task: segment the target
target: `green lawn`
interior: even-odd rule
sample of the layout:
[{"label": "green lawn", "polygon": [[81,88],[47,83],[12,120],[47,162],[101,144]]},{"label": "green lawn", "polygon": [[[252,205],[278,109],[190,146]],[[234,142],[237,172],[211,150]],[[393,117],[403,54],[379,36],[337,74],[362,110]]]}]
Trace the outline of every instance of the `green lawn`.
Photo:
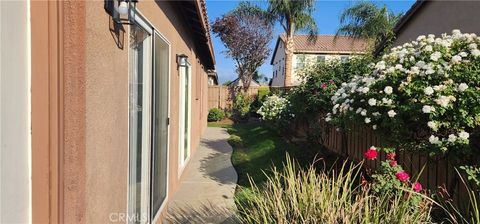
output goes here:
[{"label": "green lawn", "polygon": [[248,175],[258,184],[266,180],[265,172],[268,174],[274,165],[277,169],[281,169],[286,158],[286,153],[303,165],[309,165],[314,159],[318,149],[313,149],[306,146],[299,146],[286,142],[284,138],[273,131],[263,126],[262,123],[240,124],[231,124],[212,122],[208,124],[211,127],[222,127],[227,128],[228,132],[233,136],[239,136],[242,141],[242,146],[231,144],[234,149],[232,157],[232,162],[238,174],[238,185],[245,187],[250,187]]}]

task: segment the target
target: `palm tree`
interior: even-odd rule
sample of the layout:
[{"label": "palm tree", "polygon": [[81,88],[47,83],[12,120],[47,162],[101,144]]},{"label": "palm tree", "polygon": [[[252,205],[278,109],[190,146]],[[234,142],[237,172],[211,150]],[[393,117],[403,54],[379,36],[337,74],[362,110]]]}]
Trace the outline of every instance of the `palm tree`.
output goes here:
[{"label": "palm tree", "polygon": [[309,40],[314,41],[318,32],[316,24],[312,14],[315,8],[315,0],[269,0],[269,5],[268,10],[274,19],[278,21],[286,33],[285,60],[285,75],[284,86],[291,86],[292,66],[292,61],[294,49],[294,40],[293,40],[295,32],[300,31],[307,32],[310,36]]},{"label": "palm tree", "polygon": [[363,38],[369,40],[369,41],[373,48],[383,41],[391,41],[394,36],[393,29],[395,25],[401,17],[403,13],[395,14],[394,12],[390,11],[384,6],[380,8],[371,2],[361,1],[345,9],[340,16],[340,22],[341,24],[335,36],[344,35],[356,38]]}]

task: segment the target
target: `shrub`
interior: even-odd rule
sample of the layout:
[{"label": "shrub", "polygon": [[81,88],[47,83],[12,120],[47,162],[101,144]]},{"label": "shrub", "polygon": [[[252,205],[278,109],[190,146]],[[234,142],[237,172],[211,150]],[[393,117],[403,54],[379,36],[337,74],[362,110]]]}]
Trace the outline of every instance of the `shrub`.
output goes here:
[{"label": "shrub", "polygon": [[233,147],[243,147],[243,141],[240,136],[232,134],[229,138],[228,141],[229,144]]},{"label": "shrub", "polygon": [[317,173],[313,166],[306,170],[298,169],[294,163],[288,160],[283,171],[273,170],[273,174],[269,176],[265,186],[258,186],[251,180],[251,190],[246,191],[247,193],[236,199],[240,219],[245,223],[425,223],[430,221],[430,204],[426,198],[416,205],[412,205],[408,197],[403,194],[388,193],[377,195],[372,194],[368,185],[364,186],[359,185],[360,166],[344,165],[338,173],[334,171]]},{"label": "shrub", "polygon": [[463,34],[455,29],[450,36],[445,34],[438,38],[433,35],[419,36],[416,41],[392,48],[391,52],[383,56],[381,61],[371,66],[374,70],[370,73],[356,76],[347,83],[343,83],[332,98],[333,105],[331,114],[327,115],[327,120],[333,118],[335,123],[339,124],[353,122],[365,124],[377,130],[391,144],[397,145],[403,150],[425,150],[432,154],[449,151],[463,153],[469,150],[470,137],[476,135],[475,129],[480,123],[480,51],[478,47],[480,40],[475,34]]},{"label": "shrub", "polygon": [[224,119],[225,118],[225,114],[224,111],[218,108],[213,108],[209,110],[208,119],[209,123],[211,121],[219,121]]},{"label": "shrub", "polygon": [[303,82],[299,85],[293,88],[288,94],[288,98],[291,103],[291,112],[295,114],[297,118],[304,117],[311,119],[321,113],[326,113],[331,111],[332,106],[331,98],[339,86],[340,83],[345,82],[355,75],[360,75],[369,72],[370,70],[367,65],[373,61],[372,57],[368,55],[352,57],[348,62],[341,62],[336,60],[326,63],[319,63],[316,65],[303,70],[299,73]]},{"label": "shrub", "polygon": [[258,90],[257,95],[250,108],[250,112],[255,113],[257,112],[259,108],[263,105],[263,102],[267,99],[268,95],[270,92],[269,87],[265,86],[262,86],[258,88]]},{"label": "shrub", "polygon": [[235,98],[233,104],[233,111],[237,119],[242,120],[243,120],[247,119],[250,111],[250,106],[252,102],[252,98],[248,95],[244,93],[240,92],[238,92],[237,94],[236,92]]},{"label": "shrub", "polygon": [[274,95],[268,97],[267,98],[263,104],[257,112],[257,113],[261,115],[262,119],[266,121],[270,121],[274,122],[280,119],[284,118],[289,115],[288,114],[287,109],[289,102],[287,99],[280,96]]}]

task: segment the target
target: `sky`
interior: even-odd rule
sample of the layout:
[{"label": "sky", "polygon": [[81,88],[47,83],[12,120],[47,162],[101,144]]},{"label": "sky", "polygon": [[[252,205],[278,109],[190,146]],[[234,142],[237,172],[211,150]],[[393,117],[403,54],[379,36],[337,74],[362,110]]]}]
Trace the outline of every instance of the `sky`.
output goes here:
[{"label": "sky", "polygon": [[[350,0],[317,0],[315,6],[314,16],[319,30],[319,34],[335,34],[337,29],[339,26],[339,17],[343,9],[353,4],[356,1]],[[233,60],[229,58],[227,58],[223,52],[225,48],[222,42],[212,33],[212,38],[216,63],[216,68],[219,78],[219,83],[223,83],[226,81],[235,79],[239,76],[235,73],[235,64]],[[210,23],[215,20],[215,18],[220,17],[235,8],[239,2],[235,0],[206,0],[208,16]],[[416,0],[377,0],[373,2],[380,6],[386,5],[388,9],[393,10],[395,13],[406,12]],[[272,67],[269,63],[271,59],[271,55],[270,54],[265,62],[259,69],[259,73],[263,74],[270,78],[272,73]],[[278,35],[284,32],[278,23],[274,26],[274,33],[273,38],[269,45],[273,52]],[[267,1],[251,1],[265,9],[267,8]]]}]

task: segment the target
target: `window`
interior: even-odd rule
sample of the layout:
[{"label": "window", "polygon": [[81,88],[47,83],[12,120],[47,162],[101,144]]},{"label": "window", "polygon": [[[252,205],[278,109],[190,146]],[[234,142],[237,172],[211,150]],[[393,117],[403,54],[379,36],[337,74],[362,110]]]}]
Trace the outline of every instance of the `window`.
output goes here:
[{"label": "window", "polygon": [[323,55],[318,55],[316,56],[317,62],[317,63],[321,63],[325,62],[325,56]]},{"label": "window", "polygon": [[349,58],[349,56],[341,56],[340,58],[341,62],[346,63],[344,62],[348,62]]},{"label": "window", "polygon": [[297,54],[297,61],[296,59],[297,66],[295,66],[299,69],[303,69],[305,66],[305,55],[303,54],[299,54],[298,56]]},{"label": "window", "polygon": [[190,155],[190,139],[191,119],[191,115],[190,111],[191,105],[191,66],[185,57],[183,62],[181,62],[179,70],[180,74],[180,109],[180,115],[179,152],[180,165],[184,166]]},{"label": "window", "polygon": [[129,174],[128,197],[128,223],[149,223],[158,215],[161,208],[165,203],[167,195],[168,177],[168,154],[169,76],[170,46],[168,42],[139,16],[135,20],[135,25],[131,26],[130,33],[131,37],[129,59],[130,66],[129,89]]}]

